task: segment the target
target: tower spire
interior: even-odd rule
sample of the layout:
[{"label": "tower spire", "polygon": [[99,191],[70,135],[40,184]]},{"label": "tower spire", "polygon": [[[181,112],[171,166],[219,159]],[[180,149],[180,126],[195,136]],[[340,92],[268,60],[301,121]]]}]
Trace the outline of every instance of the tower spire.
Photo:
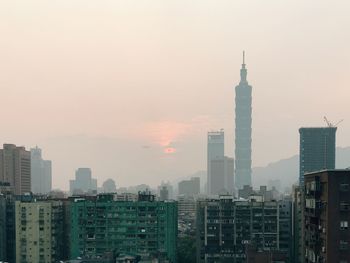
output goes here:
[{"label": "tower spire", "polygon": [[243,62],[242,67],[240,73],[241,78],[241,82],[247,82],[247,78],[246,80],[247,75],[247,71],[245,61],[245,51],[243,51]]}]

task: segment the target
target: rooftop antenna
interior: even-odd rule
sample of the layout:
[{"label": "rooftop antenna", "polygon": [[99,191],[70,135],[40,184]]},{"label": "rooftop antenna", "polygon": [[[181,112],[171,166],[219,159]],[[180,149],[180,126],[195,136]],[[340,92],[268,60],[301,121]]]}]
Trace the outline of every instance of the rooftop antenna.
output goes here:
[{"label": "rooftop antenna", "polygon": [[342,121],[343,123],[343,119],[339,121],[335,124],[334,124],[328,120],[326,116],[324,116],[324,121],[326,122],[328,127],[337,127]]},{"label": "rooftop antenna", "polygon": [[243,64],[245,64],[245,51],[243,51]]}]

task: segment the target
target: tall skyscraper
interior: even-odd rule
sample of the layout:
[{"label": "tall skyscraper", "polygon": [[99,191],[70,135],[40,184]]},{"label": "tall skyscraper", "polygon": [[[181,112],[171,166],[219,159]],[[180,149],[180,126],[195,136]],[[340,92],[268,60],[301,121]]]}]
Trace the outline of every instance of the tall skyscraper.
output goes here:
[{"label": "tall skyscraper", "polygon": [[36,194],[45,194],[49,193],[52,189],[52,168],[51,161],[47,160],[43,160],[42,156],[42,152],[40,148],[36,147],[31,149],[31,169],[32,187],[32,192]]},{"label": "tall skyscraper", "polygon": [[75,180],[70,180],[70,192],[73,194],[78,194],[91,192],[92,193],[97,192],[97,179],[93,179],[92,177],[91,170],[90,168],[78,168],[78,170],[76,170],[75,176]]},{"label": "tall skyscraper", "polygon": [[236,96],[235,99],[235,184],[238,189],[242,189],[244,185],[251,185],[251,146],[252,138],[251,136],[252,130],[251,126],[252,122],[252,86],[249,85],[247,81],[247,71],[245,61],[245,56],[243,51],[243,62],[242,67],[240,73],[241,79],[239,85],[235,87]]},{"label": "tall skyscraper", "polygon": [[211,194],[211,189],[212,187],[211,182],[212,182],[211,165],[212,160],[219,159],[223,159],[224,157],[224,132],[222,128],[220,131],[216,131],[208,132],[208,136],[207,155],[207,188],[208,194]]},{"label": "tall skyscraper", "polygon": [[315,128],[299,128],[300,138],[300,167],[299,182],[300,186],[304,186],[304,174],[307,173],[327,169],[335,169],[335,161],[336,139],[336,127],[319,127]]},{"label": "tall skyscraper", "polygon": [[225,194],[230,193],[228,194],[233,194],[234,190],[234,159],[226,156],[225,156],[221,158],[213,159],[211,162],[210,169],[211,179],[210,184],[211,186],[211,190],[209,194]]},{"label": "tall skyscraper", "polygon": [[12,190],[15,195],[21,195],[27,193],[31,191],[31,156],[29,151],[26,151],[24,147],[18,147],[12,144],[4,144],[2,149],[0,149],[0,182],[4,182],[9,183]]}]

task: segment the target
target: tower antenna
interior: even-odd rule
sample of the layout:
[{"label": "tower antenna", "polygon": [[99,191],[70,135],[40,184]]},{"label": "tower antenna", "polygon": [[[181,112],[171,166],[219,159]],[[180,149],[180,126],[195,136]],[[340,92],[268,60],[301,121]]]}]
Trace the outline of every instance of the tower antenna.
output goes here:
[{"label": "tower antenna", "polygon": [[243,64],[245,64],[245,51],[243,51]]}]

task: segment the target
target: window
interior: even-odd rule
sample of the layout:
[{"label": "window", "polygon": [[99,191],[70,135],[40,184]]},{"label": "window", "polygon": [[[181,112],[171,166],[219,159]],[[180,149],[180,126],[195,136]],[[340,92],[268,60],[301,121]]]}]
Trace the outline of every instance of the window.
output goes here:
[{"label": "window", "polygon": [[340,240],[340,250],[347,250],[348,248],[348,242],[344,240]]},{"label": "window", "polygon": [[349,203],[345,202],[341,202],[340,205],[340,210],[342,211],[346,211],[350,210],[350,206]]},{"label": "window", "polygon": [[345,192],[349,191],[350,187],[349,188],[349,184],[345,183],[341,183],[340,186],[340,190],[341,192]]},{"label": "window", "polygon": [[348,229],[348,221],[341,221],[340,224],[340,228],[341,230],[345,230]]}]

